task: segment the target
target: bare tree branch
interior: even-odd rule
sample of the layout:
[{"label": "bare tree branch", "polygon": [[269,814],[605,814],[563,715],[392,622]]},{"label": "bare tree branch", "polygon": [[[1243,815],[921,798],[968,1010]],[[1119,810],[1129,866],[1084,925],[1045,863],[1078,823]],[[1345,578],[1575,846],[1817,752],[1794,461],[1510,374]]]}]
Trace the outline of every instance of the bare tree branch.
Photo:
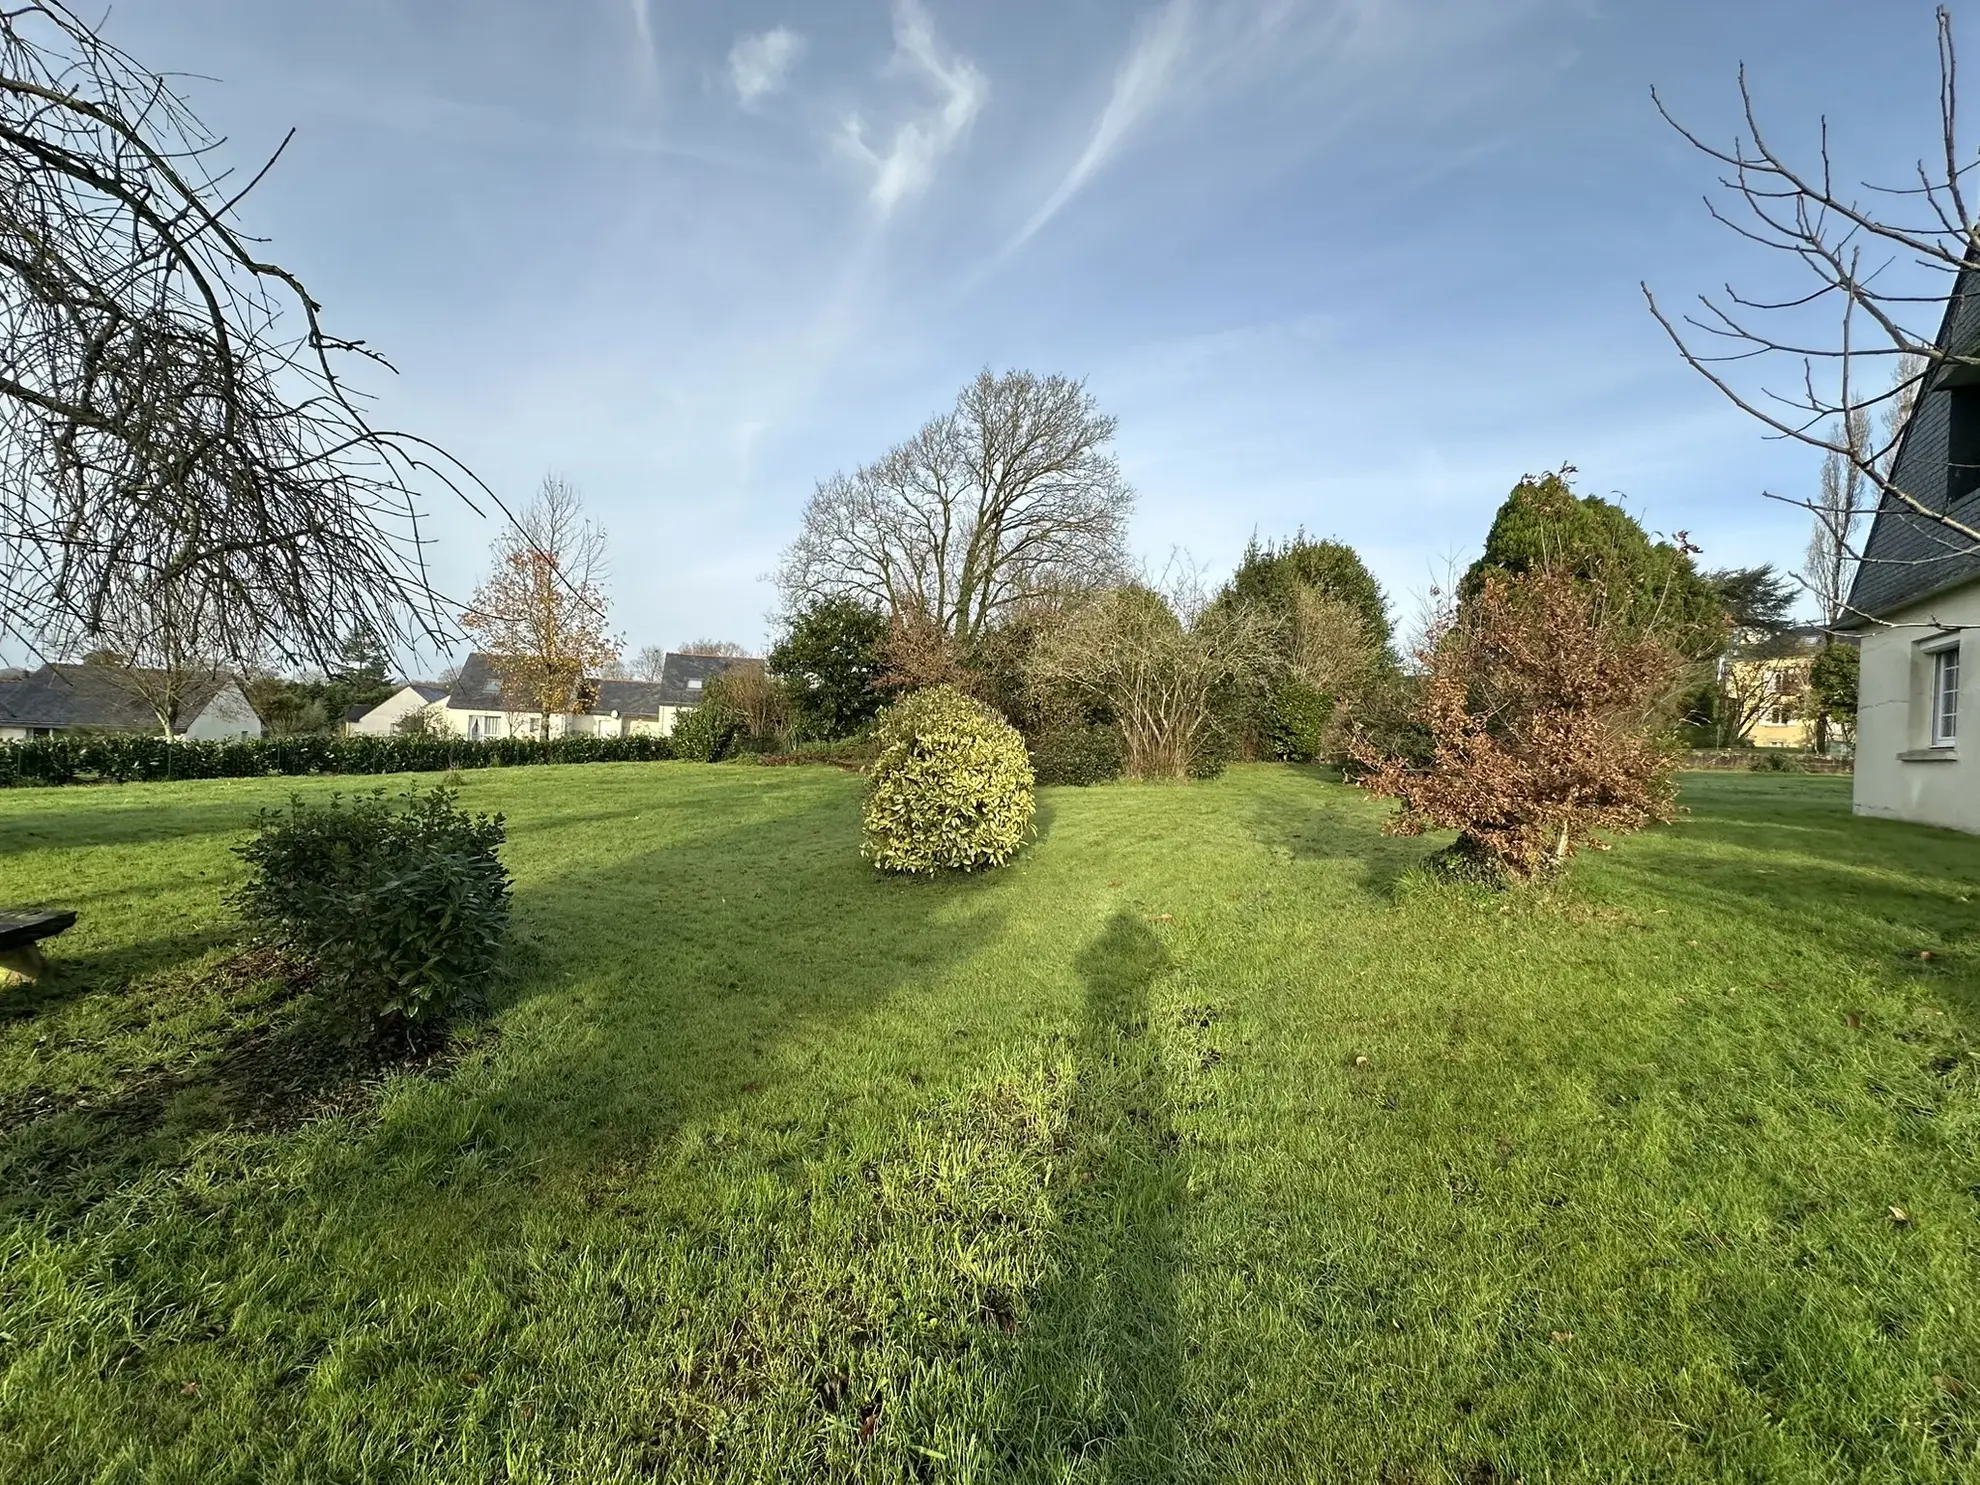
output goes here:
[{"label": "bare tree branch", "polygon": [[326,664],[345,635],[360,629],[388,637],[440,636],[448,624],[426,579],[420,491],[487,494],[469,472],[426,440],[377,426],[344,376],[347,365],[391,367],[361,341],[329,333],[319,303],[239,225],[235,212],[283,152],[281,147],[237,190],[213,161],[218,145],[166,79],[139,65],[60,0],[28,0],[0,13],[0,634],[42,650],[146,608],[148,589],[169,590],[168,607],[198,606],[204,643],[242,662],[271,650],[289,659]]}]

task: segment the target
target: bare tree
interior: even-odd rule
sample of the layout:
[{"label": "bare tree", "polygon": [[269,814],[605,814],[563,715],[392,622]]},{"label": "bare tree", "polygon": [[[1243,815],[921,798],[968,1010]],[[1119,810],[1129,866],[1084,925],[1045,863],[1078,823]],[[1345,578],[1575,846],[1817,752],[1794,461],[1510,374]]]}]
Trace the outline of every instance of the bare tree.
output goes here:
[{"label": "bare tree", "polygon": [[986,370],[960,392],[955,405],[870,466],[820,482],[805,512],[802,531],[784,557],[778,580],[788,610],[827,597],[854,597],[892,615],[922,613],[958,642],[973,642],[1003,613],[1053,592],[1096,590],[1122,580],[1127,570],[1126,530],[1134,496],[1109,448],[1117,428],[1080,381],[1016,371],[998,377]]},{"label": "bare tree", "polygon": [[1263,685],[1285,661],[1285,625],[1254,601],[1211,604],[1191,577],[1167,583],[1167,593],[1142,583],[1111,589],[1070,607],[1055,626],[1041,634],[1030,662],[1031,679],[1040,686],[1105,705],[1120,725],[1129,773],[1136,778],[1184,778],[1199,759],[1235,690]]},{"label": "bare tree", "polygon": [[647,645],[641,647],[626,667],[629,678],[647,681],[660,681],[663,677],[666,652],[663,646]]},{"label": "bare tree", "polygon": [[747,658],[750,652],[737,642],[704,638],[687,641],[680,646],[679,653],[691,655],[738,658]]},{"label": "bare tree", "polygon": [[233,676],[227,658],[212,637],[222,627],[214,596],[191,585],[120,583],[114,587],[88,629],[74,628],[60,648],[88,664],[99,677],[146,709],[169,742],[189,720],[188,710],[212,697]]},{"label": "bare tree", "polygon": [[114,622],[125,592],[151,584],[201,596],[213,647],[243,662],[269,646],[291,659],[325,664],[353,628],[389,635],[435,634],[446,626],[425,578],[417,487],[429,481],[458,492],[473,479],[425,440],[377,426],[344,376],[351,366],[391,368],[362,342],[327,330],[319,302],[240,225],[239,207],[275,161],[241,181],[216,161],[218,145],[170,82],[123,53],[61,0],[22,0],[0,11],[0,634],[39,650],[80,629]]},{"label": "bare tree", "polygon": [[590,702],[590,680],[617,655],[617,644],[606,632],[606,535],[585,517],[580,494],[567,481],[547,476],[534,500],[516,516],[515,525],[493,543],[494,570],[476,593],[461,622],[482,650],[488,653],[510,703],[539,715],[541,737],[548,739],[550,715],[582,712]]},{"label": "bare tree", "polygon": [[[1980,551],[1980,527],[1932,490],[1905,488],[1896,457],[1910,409],[1920,392],[1980,379],[1980,356],[1942,346],[1927,320],[1969,331],[1970,305],[1952,295],[1962,273],[1980,270],[1980,228],[1965,191],[1975,162],[1960,141],[1955,48],[1950,16],[1938,10],[1940,136],[1931,159],[1917,162],[1914,181],[1897,187],[1847,186],[1835,179],[1825,118],[1812,164],[1797,164],[1771,143],[1761,129],[1744,67],[1738,77],[1746,133],[1719,147],[1678,123],[1652,93],[1661,114],[1685,139],[1719,167],[1723,202],[1707,199],[1711,215],[1745,240],[1777,253],[1797,283],[1757,297],[1729,287],[1674,321],[1644,285],[1645,300],[1688,364],[1775,435],[1809,445],[1840,462],[1888,515],[1930,533],[1932,552],[1908,562],[1944,563]],[[1864,558],[1855,536],[1832,531],[1827,537],[1848,564]],[[1779,367],[1776,385],[1749,385],[1740,367]],[[1881,441],[1866,437],[1871,410],[1883,412]],[[1772,495],[1823,515],[1825,502]],[[1897,368],[1894,379],[1870,370],[1878,362]]]},{"label": "bare tree", "polygon": [[1850,457],[1831,451],[1825,455],[1821,470],[1819,495],[1813,506],[1813,525],[1800,577],[1818,605],[1823,623],[1831,627],[1843,619],[1856,562],[1857,531],[1873,502],[1861,466],[1869,451],[1869,414],[1861,408],[1849,414],[1849,426],[1843,436],[1856,453]]}]

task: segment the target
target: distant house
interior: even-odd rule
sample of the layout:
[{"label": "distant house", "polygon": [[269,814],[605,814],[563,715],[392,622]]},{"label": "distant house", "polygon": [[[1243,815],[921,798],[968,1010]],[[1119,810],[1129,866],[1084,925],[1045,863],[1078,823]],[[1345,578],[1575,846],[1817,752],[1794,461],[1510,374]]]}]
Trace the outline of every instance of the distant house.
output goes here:
[{"label": "distant house", "polygon": [[1720,662],[1720,685],[1747,724],[1742,738],[1757,747],[1806,749],[1813,746],[1816,710],[1809,697],[1813,662],[1819,652],[1824,633],[1818,626],[1748,638],[1748,642],[1735,644]]},{"label": "distant house", "polygon": [[[1862,636],[1853,808],[1859,812],[1980,833],[1980,686],[1973,677],[1980,664],[1962,664],[1966,633],[1980,632],[1980,547],[1886,492],[1877,510],[1852,587],[1846,624]],[[1966,269],[1955,283],[1936,344],[1950,356],[1927,375],[1900,440],[1890,483],[1932,512],[1943,513],[1970,529],[1980,523],[1980,339],[1980,273]],[[1963,721],[1971,734],[1962,756],[1959,733]]]},{"label": "distant house", "polygon": [[[700,705],[706,682],[742,661],[737,658],[669,653],[665,657],[660,681],[601,678],[589,682],[590,703],[581,714],[550,714],[549,736],[580,734],[615,736],[643,733],[670,736],[680,715]],[[491,657],[478,652],[469,656],[445,696],[425,708],[436,730],[470,738],[537,737],[543,719],[519,698],[506,692]]]},{"label": "distant house", "polygon": [[[135,677],[103,665],[47,664],[16,680],[0,683],[0,741],[17,741],[69,732],[103,731],[160,732],[162,727],[143,693],[161,689],[156,672],[137,672]],[[193,740],[218,740],[261,736],[263,725],[237,684],[225,677],[190,683],[181,699],[173,736]]]},{"label": "distant house", "polygon": [[423,711],[448,696],[448,687],[432,683],[415,682],[407,684],[374,706],[353,708],[346,714],[344,730],[347,734],[381,735],[393,733],[406,717]]}]

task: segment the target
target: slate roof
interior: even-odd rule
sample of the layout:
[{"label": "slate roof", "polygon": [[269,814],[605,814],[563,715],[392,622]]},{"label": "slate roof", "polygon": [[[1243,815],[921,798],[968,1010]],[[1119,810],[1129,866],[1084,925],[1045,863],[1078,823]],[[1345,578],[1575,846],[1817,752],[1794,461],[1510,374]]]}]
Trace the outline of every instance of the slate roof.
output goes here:
[{"label": "slate roof", "polygon": [[403,689],[412,689],[425,702],[429,704],[446,696],[449,690],[447,686],[429,682],[409,682]]},{"label": "slate roof", "polygon": [[[1869,620],[1943,591],[1980,579],[1980,552],[1956,532],[1910,509],[1886,493],[1875,516],[1852,587],[1844,627],[1860,627]],[[1970,526],[1980,523],[1980,489],[1949,502],[1951,383],[1976,381],[1976,368],[1948,364],[1923,387],[1901,438],[1891,482],[1932,510],[1944,512]],[[1955,281],[1936,344],[1956,356],[1980,356],[1980,273],[1968,268]]]},{"label": "slate roof", "polygon": [[[74,664],[48,664],[0,689],[0,722],[20,727],[87,728],[151,731],[159,724],[143,697],[110,667]],[[222,676],[188,684],[180,708],[181,730],[231,681]]]},{"label": "slate roof", "polygon": [[690,707],[699,705],[706,681],[720,675],[744,660],[734,657],[670,653],[665,656],[660,684],[663,705]]},{"label": "slate roof", "polygon": [[[661,707],[691,707],[699,705],[706,682],[739,662],[738,658],[670,653],[665,657],[660,681],[601,678],[592,682],[597,694],[586,714],[597,715],[616,713],[623,717],[656,718]],[[525,712],[535,709],[519,701],[510,704],[492,661],[488,655],[476,651],[463,663],[453,686],[445,693],[449,710],[497,710]]]}]

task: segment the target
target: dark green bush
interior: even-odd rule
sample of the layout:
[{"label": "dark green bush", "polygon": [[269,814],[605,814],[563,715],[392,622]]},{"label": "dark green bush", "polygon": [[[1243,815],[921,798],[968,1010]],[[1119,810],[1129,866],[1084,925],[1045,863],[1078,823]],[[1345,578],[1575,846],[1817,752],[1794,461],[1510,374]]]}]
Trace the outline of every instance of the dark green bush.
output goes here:
[{"label": "dark green bush", "polygon": [[0,787],[283,775],[400,773],[550,763],[660,761],[675,756],[668,738],[645,734],[611,737],[576,734],[540,742],[528,738],[470,739],[433,735],[294,735],[220,741],[165,740],[159,735],[111,733],[95,735],[66,735],[0,745]]},{"label": "dark green bush", "polygon": [[1801,773],[1806,771],[1803,760],[1795,754],[1786,751],[1771,749],[1756,749],[1750,769],[1755,772]]},{"label": "dark green bush", "polygon": [[1118,727],[1111,723],[1075,721],[1053,727],[1026,740],[1037,784],[1087,786],[1118,779],[1125,770],[1124,748]]},{"label": "dark green bush", "polygon": [[1002,865],[1030,838],[1035,805],[1033,772],[1021,737],[1000,715],[951,686],[937,686],[913,693],[881,713],[876,729],[882,747],[872,769],[863,815],[863,853],[881,870],[921,873]]},{"label": "dark green bush", "polygon": [[681,715],[676,722],[671,738],[675,757],[683,761],[711,763],[721,761],[736,752],[747,731],[745,719],[736,711],[717,703],[707,703]]},{"label": "dark green bush", "polygon": [[383,791],[313,804],[296,797],[287,811],[263,810],[254,839],[236,849],[251,873],[232,899],[256,940],[313,965],[321,990],[376,1021],[433,1024],[475,999],[499,951],[509,921],[509,877],[496,852],[505,837],[502,816],[471,815],[456,806],[453,791],[438,787],[389,800]]},{"label": "dark green bush", "polygon": [[1262,701],[1259,735],[1260,748],[1266,757],[1283,761],[1304,762],[1322,756],[1327,751],[1327,730],[1335,709],[1336,698],[1300,681],[1287,679],[1272,687]]}]

